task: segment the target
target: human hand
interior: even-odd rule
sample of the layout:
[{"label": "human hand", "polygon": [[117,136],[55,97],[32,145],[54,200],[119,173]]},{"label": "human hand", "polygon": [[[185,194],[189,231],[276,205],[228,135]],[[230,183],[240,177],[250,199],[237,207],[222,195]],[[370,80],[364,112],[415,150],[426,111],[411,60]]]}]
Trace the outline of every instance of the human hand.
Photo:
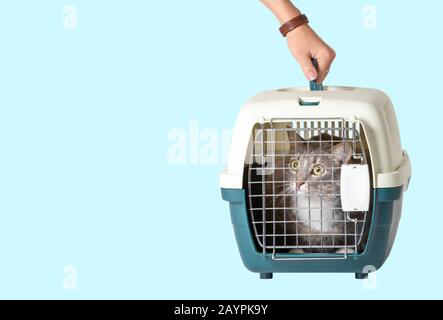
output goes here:
[{"label": "human hand", "polygon": [[[286,35],[289,48],[291,52],[300,65],[303,72],[308,80],[313,82],[315,79],[318,84],[322,83],[328,74],[336,55],[335,51],[322,40],[309,25],[305,24],[293,30]],[[318,71],[314,66],[311,59],[316,59],[318,63]]]}]

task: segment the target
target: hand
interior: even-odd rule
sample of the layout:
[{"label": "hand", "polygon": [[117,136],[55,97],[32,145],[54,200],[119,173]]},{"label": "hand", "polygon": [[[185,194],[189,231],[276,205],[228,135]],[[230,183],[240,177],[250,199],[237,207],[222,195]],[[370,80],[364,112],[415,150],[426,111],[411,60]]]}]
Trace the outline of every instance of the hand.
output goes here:
[{"label": "hand", "polygon": [[[322,40],[309,25],[304,25],[295,29],[287,34],[288,45],[291,52],[300,65],[304,74],[309,81],[314,81],[315,79],[318,84],[322,83],[328,74],[336,55],[335,51]],[[312,59],[316,59],[318,63],[318,72],[312,63]]]}]

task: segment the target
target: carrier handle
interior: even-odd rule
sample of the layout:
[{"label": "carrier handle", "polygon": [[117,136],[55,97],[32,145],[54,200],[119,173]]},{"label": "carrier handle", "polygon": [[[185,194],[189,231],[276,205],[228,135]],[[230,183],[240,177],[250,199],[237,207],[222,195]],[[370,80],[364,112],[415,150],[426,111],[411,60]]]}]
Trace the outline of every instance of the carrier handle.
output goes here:
[{"label": "carrier handle", "polygon": [[[316,80],[312,80],[314,81],[310,81],[310,90],[313,91],[323,91],[324,89],[323,84],[317,84]],[[318,67],[318,62],[314,57],[312,60],[312,63],[318,72],[319,65]]]}]

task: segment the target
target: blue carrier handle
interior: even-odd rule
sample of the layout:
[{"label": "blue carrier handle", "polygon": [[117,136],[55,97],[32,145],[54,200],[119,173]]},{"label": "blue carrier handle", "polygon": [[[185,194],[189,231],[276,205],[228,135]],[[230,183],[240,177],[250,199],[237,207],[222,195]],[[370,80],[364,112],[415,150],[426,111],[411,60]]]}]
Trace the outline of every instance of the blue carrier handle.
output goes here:
[{"label": "blue carrier handle", "polygon": [[[308,107],[313,106],[313,107],[321,105],[319,101],[305,101],[304,99],[300,98],[299,101],[299,105],[303,107]],[[316,80],[314,80],[309,82],[310,90],[311,91],[323,91],[324,89],[323,84],[317,84]],[[316,59],[311,59],[312,63],[318,72],[318,63]]]},{"label": "blue carrier handle", "polygon": [[[310,90],[313,91],[323,91],[324,89],[323,84],[317,84],[316,80],[312,80],[314,81],[310,81]],[[317,60],[313,58],[312,61],[312,63],[318,72],[319,65],[318,67],[318,62]]]}]

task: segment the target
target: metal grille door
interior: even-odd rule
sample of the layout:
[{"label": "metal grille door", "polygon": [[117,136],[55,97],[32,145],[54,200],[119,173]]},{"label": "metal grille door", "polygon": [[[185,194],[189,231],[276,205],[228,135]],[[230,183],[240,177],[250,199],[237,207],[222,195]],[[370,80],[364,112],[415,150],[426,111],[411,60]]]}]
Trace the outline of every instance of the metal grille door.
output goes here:
[{"label": "metal grille door", "polygon": [[343,257],[363,251],[367,240],[370,217],[369,211],[361,211],[343,212],[341,201],[341,171],[343,165],[369,165],[368,153],[361,124],[357,121],[346,121],[342,119],[302,120],[288,119],[275,119],[269,122],[259,124],[254,128],[251,155],[248,165],[248,190],[250,217],[257,244],[264,253],[321,254],[334,254]]}]

